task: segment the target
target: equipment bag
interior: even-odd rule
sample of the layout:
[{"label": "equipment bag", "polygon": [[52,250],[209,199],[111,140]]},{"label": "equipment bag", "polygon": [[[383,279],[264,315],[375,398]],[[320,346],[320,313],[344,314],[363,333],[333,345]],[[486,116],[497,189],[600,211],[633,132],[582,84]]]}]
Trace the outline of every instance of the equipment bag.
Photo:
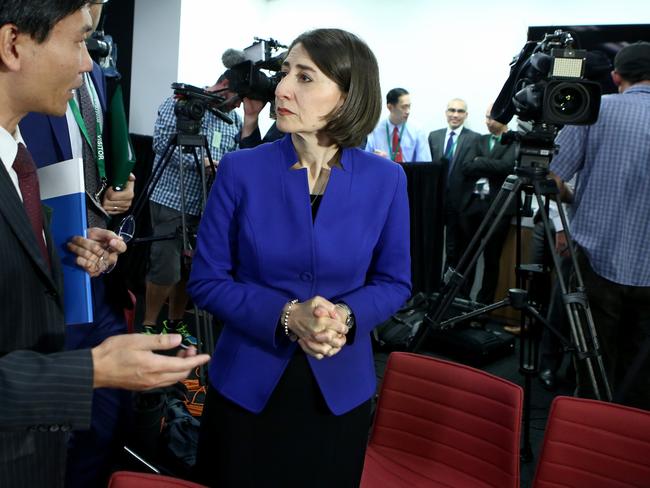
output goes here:
[{"label": "equipment bag", "polygon": [[423,319],[427,311],[428,299],[424,293],[419,293],[413,297],[395,314],[389,319],[374,329],[373,334],[376,343],[380,348],[388,350],[407,350],[420,327]]}]

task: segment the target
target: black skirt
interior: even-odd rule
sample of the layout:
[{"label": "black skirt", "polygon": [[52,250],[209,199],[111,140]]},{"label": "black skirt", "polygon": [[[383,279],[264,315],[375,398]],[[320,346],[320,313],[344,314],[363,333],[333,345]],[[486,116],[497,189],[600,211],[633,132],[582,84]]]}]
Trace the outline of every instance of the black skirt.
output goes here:
[{"label": "black skirt", "polygon": [[197,476],[200,482],[215,487],[276,487],[289,488],[296,487],[351,488],[359,485],[367,441],[370,421],[370,400],[343,415],[335,416],[328,408],[312,373],[304,353],[299,349],[290,362],[264,410],[259,414],[254,414],[225,398],[213,388],[209,386],[202,418],[197,459]]}]

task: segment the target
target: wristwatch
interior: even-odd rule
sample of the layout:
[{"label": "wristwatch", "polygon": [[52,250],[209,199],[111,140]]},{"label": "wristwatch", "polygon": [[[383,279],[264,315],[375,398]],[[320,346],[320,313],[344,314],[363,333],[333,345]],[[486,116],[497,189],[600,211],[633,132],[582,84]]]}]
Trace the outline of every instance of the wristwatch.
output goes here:
[{"label": "wristwatch", "polygon": [[349,306],[345,303],[344,302],[340,302],[336,304],[336,306],[342,308],[347,314],[345,324],[350,330],[355,324],[355,319],[352,311]]}]

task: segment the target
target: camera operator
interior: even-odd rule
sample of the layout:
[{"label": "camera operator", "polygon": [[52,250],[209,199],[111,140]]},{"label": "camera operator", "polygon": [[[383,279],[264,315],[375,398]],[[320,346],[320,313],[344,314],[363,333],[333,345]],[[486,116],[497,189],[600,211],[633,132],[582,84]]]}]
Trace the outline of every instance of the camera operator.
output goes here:
[{"label": "camera operator", "polygon": [[[573,200],[575,213],[571,223],[571,230],[578,249],[578,262],[581,269],[602,351],[606,371],[616,400],[637,407],[650,409],[650,363],[647,356],[650,345],[650,255],[648,248],[650,229],[648,218],[650,214],[650,134],[650,42],[641,42],[623,47],[616,56],[612,78],[620,93],[603,96],[598,121],[590,126],[566,126],[558,136],[559,153],[553,160],[550,167],[565,200]],[[592,396],[590,382],[580,363],[578,369],[578,396]],[[574,196],[563,184],[577,172],[578,178]]]},{"label": "camera operator", "polygon": [[[192,335],[183,321],[187,297],[181,263],[181,244],[177,239],[152,242],[146,281],[146,300],[143,324],[145,333],[154,334],[175,331],[181,334],[185,345],[197,345],[197,339]],[[201,177],[192,154],[185,154],[183,158],[184,196],[180,190],[180,172],[178,151],[174,151],[150,197],[150,209],[154,236],[174,233],[181,225],[181,201],[183,197],[188,228],[196,228],[202,211],[201,204],[202,192]],[[233,110],[243,103],[236,93],[228,89],[233,78],[227,69],[207,91],[217,93],[226,99],[219,108],[233,120],[233,124],[227,124],[207,109],[202,119],[200,133],[205,135],[215,164],[227,153],[238,149],[240,138],[248,136],[257,126],[257,117],[262,107],[262,103],[245,104],[245,121]],[[177,100],[171,95],[160,106],[154,130],[153,147],[155,154],[153,172],[161,161],[165,149],[170,139],[177,131],[174,109]],[[163,305],[169,297],[168,319],[161,326],[157,326],[157,320]],[[210,165],[206,156],[205,165]]]}]

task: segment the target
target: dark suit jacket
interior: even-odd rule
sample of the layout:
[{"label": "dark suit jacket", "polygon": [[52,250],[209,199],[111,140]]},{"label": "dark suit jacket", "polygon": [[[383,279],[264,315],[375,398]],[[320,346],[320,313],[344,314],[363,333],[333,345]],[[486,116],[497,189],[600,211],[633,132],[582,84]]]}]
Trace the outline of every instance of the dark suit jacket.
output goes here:
[{"label": "dark suit jacket", "polygon": [[[491,135],[487,134],[480,137],[476,142],[475,154],[474,158],[463,161],[461,168],[466,179],[473,182],[483,177],[488,178],[490,186],[490,191],[489,196],[484,203],[488,206],[494,199],[501,188],[506,177],[514,172],[516,153],[516,144],[512,143],[506,145],[498,143],[494,145],[493,149],[490,151],[489,143]],[[515,198],[507,210],[506,215],[514,215],[516,210],[516,200]]]},{"label": "dark suit jacket", "polygon": [[[43,260],[24,208],[4,165],[0,162],[0,281],[0,486],[51,487],[63,486],[67,430],[88,428],[90,420],[93,374],[90,350],[62,352],[64,327],[61,291],[61,272],[56,252],[50,249],[51,272]],[[52,242],[46,223],[46,242]]]},{"label": "dark suit jacket", "polygon": [[[458,138],[452,162],[446,161],[446,167],[453,163],[453,168],[447,179],[445,202],[447,213],[457,213],[468,203],[472,193],[473,187],[473,182],[469,182],[464,176],[461,168],[463,162],[474,157],[476,147],[475,143],[481,135],[467,128],[463,128]],[[446,132],[447,128],[434,131],[429,134],[429,144],[433,161],[437,161],[444,160],[443,156]]]},{"label": "dark suit jacket", "polygon": [[376,383],[370,337],[371,330],[397,310],[410,295],[409,212],[405,173],[400,164],[356,148],[344,149],[341,156],[341,167],[333,169],[314,222],[312,216],[305,170],[289,169],[298,159],[290,135],[280,140],[223,156],[201,223],[188,289],[196,304],[212,313],[225,323],[210,365],[210,382],[219,392],[250,411],[261,412],[298,345],[277,333],[277,322],[284,304],[295,297],[301,301],[320,295],[335,303],[346,302],[355,314],[356,324],[347,343],[338,355],[318,361],[309,356],[309,364],[331,411],[338,416],[361,404],[374,394]]}]

